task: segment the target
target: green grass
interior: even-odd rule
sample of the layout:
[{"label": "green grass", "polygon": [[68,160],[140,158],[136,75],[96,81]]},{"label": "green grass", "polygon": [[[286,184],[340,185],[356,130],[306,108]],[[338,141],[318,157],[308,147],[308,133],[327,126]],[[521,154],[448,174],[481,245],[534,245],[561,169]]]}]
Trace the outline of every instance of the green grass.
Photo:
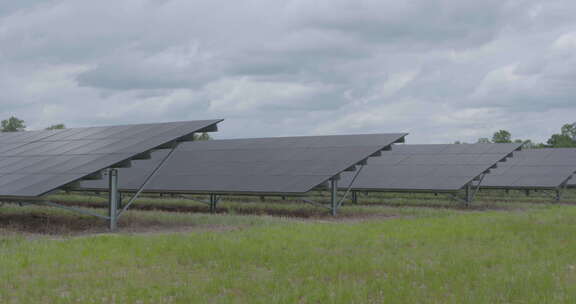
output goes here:
[{"label": "green grass", "polygon": [[[542,207],[512,212],[493,211],[465,212],[419,208],[395,208],[412,210],[409,216],[383,220],[379,219],[357,222],[304,221],[265,217],[262,221],[245,221],[237,215],[205,216],[205,223],[235,221],[241,228],[233,230],[144,235],[108,234],[53,239],[49,237],[29,237],[11,233],[0,236],[0,303],[318,303],[572,303],[576,297],[576,207],[546,205]],[[134,212],[130,215],[136,218],[170,216],[165,213]],[[183,222],[194,222],[197,215],[178,215]]]}]

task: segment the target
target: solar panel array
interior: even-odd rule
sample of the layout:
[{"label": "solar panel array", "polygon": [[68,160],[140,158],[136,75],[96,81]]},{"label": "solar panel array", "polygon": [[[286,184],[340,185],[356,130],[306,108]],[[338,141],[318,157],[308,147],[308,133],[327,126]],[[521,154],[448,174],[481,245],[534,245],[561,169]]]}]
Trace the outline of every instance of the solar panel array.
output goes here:
[{"label": "solar panel array", "polygon": [[109,167],[127,160],[149,150],[163,145],[167,143],[190,135],[194,132],[213,129],[221,120],[198,121],[167,123],[69,129],[60,130],[12,132],[0,133],[0,197],[31,197],[40,196],[58,188]]},{"label": "solar panel array", "polygon": [[572,148],[551,148],[549,149],[532,149],[519,152],[511,159],[504,163],[487,175],[482,185],[483,188],[498,188],[511,189],[518,188],[531,189],[546,188],[550,189],[559,187],[569,180],[576,171],[576,149]]},{"label": "solar panel array", "polygon": [[[521,144],[425,144],[421,145],[397,145],[383,157],[373,159],[364,167],[352,186],[355,190],[378,191],[431,191],[435,192],[448,191],[457,191],[461,189],[467,184],[521,148]],[[344,174],[340,186],[344,188],[352,183],[354,172]]]},{"label": "solar panel array", "polygon": [[[347,188],[356,176],[356,172],[348,172],[361,162],[398,142],[402,142],[406,134],[373,134],[365,135],[318,136],[201,141],[181,143],[159,173],[146,187],[148,192],[286,194],[304,193],[323,185],[331,178],[341,175],[340,188]],[[213,131],[220,120],[199,121],[38,131],[0,133],[0,197],[30,197],[39,196],[99,173],[105,168],[118,166],[128,160],[141,158],[147,152],[176,140],[189,139],[194,132]],[[385,157],[371,158],[354,181],[352,189],[372,191],[458,191],[484,173],[490,172],[482,181],[483,188],[556,188],[566,184],[576,185],[576,180],[571,178],[576,172],[576,149],[539,149],[520,151],[521,144],[462,144],[458,145],[400,145],[385,153]],[[151,153],[152,159],[132,162],[133,167],[120,169],[120,187],[126,191],[136,191],[146,178],[166,156],[169,151],[159,150]],[[80,183],[80,189],[107,190],[107,182],[103,180],[87,180]],[[514,151],[516,156],[508,159]]]},{"label": "solar panel array", "polygon": [[[145,191],[154,192],[198,193],[282,193],[289,194],[304,193],[323,184],[334,176],[397,142],[402,142],[406,134],[373,134],[369,135],[349,135],[269,138],[221,140],[202,141],[182,143],[176,150],[158,173],[146,187]],[[133,191],[142,185],[146,177],[162,160],[166,152],[159,151],[152,154],[153,160],[135,161],[133,168],[121,169],[119,173],[121,189]],[[83,181],[81,187],[85,189],[105,189],[106,185],[100,181]]]}]

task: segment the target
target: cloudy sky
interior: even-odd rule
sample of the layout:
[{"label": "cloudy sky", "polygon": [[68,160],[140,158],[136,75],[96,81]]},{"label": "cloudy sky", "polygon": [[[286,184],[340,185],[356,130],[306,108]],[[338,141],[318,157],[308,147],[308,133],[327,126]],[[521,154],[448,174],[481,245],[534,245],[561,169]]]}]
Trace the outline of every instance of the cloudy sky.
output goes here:
[{"label": "cloudy sky", "polygon": [[404,1],[388,0],[128,0],[103,1],[82,0],[20,0],[0,2],[0,118],[15,115],[25,120],[31,130],[63,122],[70,127],[147,122],[225,118],[217,138],[387,132],[410,132],[409,143],[449,143],[457,140],[472,142],[499,129],[509,129],[515,137],[543,141],[563,124],[576,120],[576,0],[408,0]]}]

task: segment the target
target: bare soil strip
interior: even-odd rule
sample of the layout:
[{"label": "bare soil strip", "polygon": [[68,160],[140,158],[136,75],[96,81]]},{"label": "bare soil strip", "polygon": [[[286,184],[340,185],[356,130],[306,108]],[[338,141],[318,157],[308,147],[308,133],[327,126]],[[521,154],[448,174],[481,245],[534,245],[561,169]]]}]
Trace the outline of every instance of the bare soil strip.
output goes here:
[{"label": "bare soil strip", "polygon": [[[323,219],[332,218],[327,210],[322,208],[308,208],[303,204],[303,208],[274,208],[243,206],[241,207],[220,207],[215,211],[220,214],[259,215],[268,215],[273,216],[317,219],[319,218]],[[404,202],[400,203],[382,201],[375,203],[361,203],[347,206],[360,206],[364,207],[377,206],[401,208],[403,207],[410,208],[414,207],[425,208],[446,209],[462,211],[518,210],[525,209],[517,206],[507,206],[503,204],[473,204],[467,205],[455,202],[452,204],[427,202],[421,204]],[[159,204],[137,203],[129,208],[133,210],[191,213],[209,213],[209,206],[190,206],[169,204],[163,205]],[[73,207],[106,208],[106,204],[95,202],[67,201],[54,201],[60,204]],[[356,217],[362,214],[346,213],[341,213],[338,217]],[[537,202],[541,204],[547,202]],[[279,206],[279,203],[274,204]]]},{"label": "bare soil strip", "polygon": [[[68,215],[56,215],[52,213],[33,212],[28,214],[4,214],[0,213],[0,231],[15,232],[29,234],[58,235],[78,235],[104,233],[109,233],[107,223],[101,219],[86,217],[76,217]],[[240,226],[208,225],[194,225],[193,223],[177,222],[165,222],[156,220],[140,219],[127,217],[118,222],[120,232],[125,233],[156,233],[179,232],[204,231],[226,231],[241,228]]]}]

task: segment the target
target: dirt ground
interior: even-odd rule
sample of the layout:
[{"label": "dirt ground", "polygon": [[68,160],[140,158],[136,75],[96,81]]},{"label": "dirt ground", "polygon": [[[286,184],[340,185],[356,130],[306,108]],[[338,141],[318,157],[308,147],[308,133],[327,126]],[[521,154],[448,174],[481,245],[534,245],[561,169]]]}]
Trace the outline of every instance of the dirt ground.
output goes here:
[{"label": "dirt ground", "polygon": [[[0,233],[13,233],[39,235],[76,235],[109,233],[106,221],[100,218],[72,216],[64,213],[60,215],[53,213],[45,213],[36,211],[31,213],[15,214],[0,214]],[[217,214],[254,215],[264,215],[287,218],[302,221],[325,222],[358,222],[377,219],[383,220],[398,217],[394,215],[363,212],[353,212],[341,213],[335,218],[330,215],[327,209],[321,208],[307,208],[304,204],[302,208],[267,208],[263,206],[255,207],[245,206],[232,208],[221,207],[217,209]],[[118,223],[120,233],[171,233],[201,231],[223,231],[243,228],[225,225],[196,225],[192,222],[171,222],[133,217],[124,217]],[[400,208],[405,207],[420,207],[450,209],[462,211],[506,210],[511,211],[525,209],[522,207],[513,207],[502,204],[474,204],[467,206],[460,204],[442,204],[428,203],[424,205],[415,205],[399,204],[388,202],[384,202],[376,204],[369,204],[373,206],[383,206]],[[171,212],[182,213],[208,213],[208,206],[167,205],[138,203],[131,206],[130,210]],[[56,203],[67,206],[96,208],[102,209],[107,207],[102,203],[60,201]],[[364,206],[369,209],[369,205],[357,205]]]},{"label": "dirt ground", "polygon": [[[222,214],[229,214],[231,213],[241,215],[266,215],[282,217],[307,218],[312,219],[327,218],[331,217],[327,209],[319,208],[315,209],[307,208],[293,208],[287,209],[254,207],[228,208],[218,207],[215,213]],[[130,206],[130,210],[151,211],[175,212],[184,213],[208,213],[209,209],[208,206],[195,206],[147,204],[138,203]],[[106,208],[106,205],[101,203],[71,202],[58,201],[57,203],[62,205],[74,207]],[[355,217],[355,215],[350,215],[344,214],[340,217]]]},{"label": "dirt ground", "polygon": [[[107,222],[103,219],[87,217],[77,217],[67,214],[60,215],[37,212],[33,212],[29,214],[4,214],[0,213],[0,233],[15,233],[49,235],[79,235],[90,234],[109,233]],[[174,222],[163,222],[155,220],[138,219],[126,217],[121,219],[118,223],[119,233],[171,233],[201,231],[225,231],[243,228],[240,226],[208,225],[196,225],[192,223]]]},{"label": "dirt ground", "polygon": [[[331,218],[327,209],[321,208],[273,208],[253,207],[244,206],[237,208],[232,208],[218,207],[216,213],[222,214],[257,215],[264,215],[310,219],[327,219]],[[461,203],[447,204],[437,203],[415,204],[384,202],[352,205],[364,207],[376,206],[402,208],[403,207],[412,207],[433,208],[467,211],[509,210],[522,209],[517,206],[513,207],[507,206],[503,200],[500,204],[480,204],[474,203],[467,205]],[[129,208],[132,210],[174,212],[189,213],[205,213],[209,212],[208,206],[163,205],[157,204],[136,203]],[[93,202],[55,201],[59,204],[75,207],[106,208],[106,204]],[[356,217],[359,215],[353,214],[340,214],[339,217]],[[550,204],[550,202],[543,202],[540,203]],[[569,204],[576,204],[576,203],[566,203]]]}]

